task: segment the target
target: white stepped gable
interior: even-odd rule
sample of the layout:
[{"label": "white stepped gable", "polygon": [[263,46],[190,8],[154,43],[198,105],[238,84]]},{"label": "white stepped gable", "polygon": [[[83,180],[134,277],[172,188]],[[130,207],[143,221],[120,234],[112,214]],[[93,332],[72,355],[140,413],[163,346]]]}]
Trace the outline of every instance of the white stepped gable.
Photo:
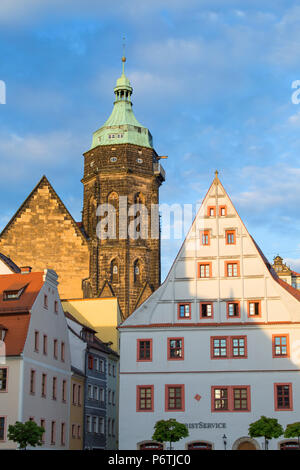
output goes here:
[{"label": "white stepped gable", "polygon": [[[210,322],[214,323],[249,322],[254,321],[267,322],[300,321],[300,303],[295,297],[277,282],[275,272],[271,273],[266,265],[263,257],[239,216],[221,183],[217,173],[207,193],[192,225],[164,283],[124,322],[122,326],[139,325],[177,324],[186,325],[193,324],[206,325]],[[178,319],[178,305],[181,301],[191,303],[191,319]],[[200,319],[200,302],[213,302],[213,318]],[[257,318],[248,317],[248,304],[252,299],[260,302],[261,315]],[[240,318],[228,318],[227,303],[232,300],[239,303],[240,309]],[[226,244],[226,231],[231,231],[234,243]],[[209,277],[199,277],[199,264],[206,265],[201,268]],[[202,235],[205,230],[206,244],[202,246]],[[233,272],[237,276],[227,276]]]}]

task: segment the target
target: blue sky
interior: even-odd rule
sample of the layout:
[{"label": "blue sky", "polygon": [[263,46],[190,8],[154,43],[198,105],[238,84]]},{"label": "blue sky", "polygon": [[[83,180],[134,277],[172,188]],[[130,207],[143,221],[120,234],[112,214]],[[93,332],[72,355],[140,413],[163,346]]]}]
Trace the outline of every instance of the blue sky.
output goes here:
[{"label": "blue sky", "polygon": [[[0,229],[5,225],[42,176],[46,175],[74,217],[80,221],[82,197],[83,152],[89,149],[93,132],[104,123],[112,109],[114,84],[121,72],[122,36],[126,35],[127,49],[126,71],[132,83],[134,110],[137,119],[151,131],[158,154],[170,157],[164,163],[168,178],[161,189],[160,200],[166,203],[196,203],[202,200],[218,168],[221,180],[250,232],[270,260],[279,252],[294,269],[300,270],[300,106],[292,103],[292,81],[300,79],[300,6],[298,1],[268,0],[127,0],[111,3],[100,0],[1,0],[0,7],[0,79],[7,83],[7,104],[0,107]],[[163,277],[168,270],[182,241],[176,240],[171,243],[163,241],[162,248]]]}]

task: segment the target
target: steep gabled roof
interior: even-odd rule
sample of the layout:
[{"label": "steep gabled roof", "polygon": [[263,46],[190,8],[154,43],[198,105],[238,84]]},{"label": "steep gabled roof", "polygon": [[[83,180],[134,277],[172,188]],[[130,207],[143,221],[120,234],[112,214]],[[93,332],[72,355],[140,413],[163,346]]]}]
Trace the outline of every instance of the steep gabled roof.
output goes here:
[{"label": "steep gabled roof", "polygon": [[4,228],[0,234],[0,239],[4,235],[6,231],[8,231],[13,224],[17,217],[25,210],[28,205],[30,201],[38,190],[40,188],[43,186],[47,186],[52,196],[57,200],[58,204],[63,210],[69,218],[71,220],[72,224],[75,229],[77,234],[79,234],[86,242],[86,237],[84,232],[74,219],[54,189],[45,175],[44,175],[37,184],[10,220]]},{"label": "steep gabled roof", "polygon": [[146,281],[143,286],[139,295],[137,301],[135,305],[135,309],[139,307],[153,292],[154,290],[152,286],[150,285],[148,281]]},{"label": "steep gabled roof", "polygon": [[[17,356],[21,354],[23,350],[27,336],[30,319],[30,311],[44,283],[44,273],[41,272],[37,273],[0,275],[0,322],[7,330],[4,341],[5,345],[5,352],[6,356]],[[5,291],[12,291],[21,289],[25,288],[19,298],[15,300],[5,300],[3,295]]]},{"label": "steep gabled roof", "polygon": [[7,330],[4,341],[5,347],[5,356],[19,356],[23,351],[25,343],[27,336],[30,319],[30,313],[25,314],[3,315],[0,316],[1,323]]},{"label": "steep gabled roof", "polygon": [[[240,297],[244,301],[255,298],[264,298],[265,286],[261,288],[266,279],[270,280],[269,288],[273,293],[269,295],[271,302],[274,297],[279,297],[281,317],[270,309],[267,322],[272,323],[281,322],[300,321],[300,306],[294,305],[293,309],[288,298],[281,290],[282,289],[295,299],[300,301],[300,293],[280,279],[254,240],[250,235],[235,208],[230,198],[221,183],[217,171],[214,179],[163,284],[123,322],[120,328],[141,327],[184,324],[178,319],[174,307],[178,302],[192,302],[199,310],[199,302],[218,302],[218,315],[217,324],[234,324],[236,318],[226,318],[226,301]],[[207,279],[197,280],[199,276],[196,272],[196,268],[201,261],[214,266],[214,274]],[[228,278],[226,271],[226,267],[230,260],[243,267],[242,271],[236,277],[236,283],[234,277]],[[238,239],[238,245],[234,242],[229,249],[225,242],[225,231],[234,229]],[[199,320],[199,314],[192,308],[193,321],[183,320],[185,325],[209,325],[208,320]],[[208,230],[212,237],[208,247],[203,247],[200,242],[202,230]],[[248,293],[244,294],[245,287],[242,288],[239,279],[248,285]],[[225,207],[225,213],[222,218],[220,207]],[[214,208],[214,214],[210,214],[209,208]],[[247,280],[255,279],[255,288],[252,282]]]},{"label": "steep gabled roof", "polygon": [[101,289],[100,290],[98,297],[100,298],[107,297],[116,297],[116,296],[114,292],[113,288],[108,280],[105,280],[103,284]]},{"label": "steep gabled roof", "polygon": [[300,301],[300,291],[296,289],[281,279],[273,267],[269,262],[253,238],[254,237],[251,237],[256,247],[266,266],[275,281],[295,298],[299,301]]}]

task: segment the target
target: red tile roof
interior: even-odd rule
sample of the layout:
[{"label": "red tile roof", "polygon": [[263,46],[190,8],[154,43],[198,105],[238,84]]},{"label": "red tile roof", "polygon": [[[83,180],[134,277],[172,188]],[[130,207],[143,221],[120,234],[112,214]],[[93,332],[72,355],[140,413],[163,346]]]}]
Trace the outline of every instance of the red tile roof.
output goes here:
[{"label": "red tile roof", "polygon": [[[1,313],[7,313],[26,312],[30,310],[44,282],[43,278],[44,272],[36,272],[38,273],[17,274],[0,275],[0,320],[2,324]],[[25,286],[27,287],[25,289],[18,299],[14,300],[4,300],[3,295],[4,291],[18,290]]]},{"label": "red tile roof", "polygon": [[0,316],[1,323],[7,330],[4,340],[5,346],[5,352],[6,356],[17,356],[21,354],[24,348],[25,343],[27,336],[30,318],[30,313],[24,314],[11,315]]},{"label": "red tile roof", "polygon": [[264,255],[260,248],[252,237],[251,237],[255,245],[265,264],[273,278],[276,282],[280,285],[295,298],[299,301],[300,301],[300,291],[296,289],[281,279],[280,278],[272,266]]},{"label": "red tile roof", "polygon": [[300,301],[300,291],[290,285],[278,277],[279,278],[275,279],[280,285],[292,295],[299,301]]},{"label": "red tile roof", "polygon": [[[19,274],[0,275],[0,322],[1,326],[6,328],[7,330],[4,340],[6,350],[5,352],[6,356],[16,356],[21,354],[23,350],[27,336],[30,319],[30,311],[35,301],[38,294],[44,283],[42,271],[37,273]],[[3,300],[3,291],[18,290],[26,285],[26,287],[18,300]]]}]

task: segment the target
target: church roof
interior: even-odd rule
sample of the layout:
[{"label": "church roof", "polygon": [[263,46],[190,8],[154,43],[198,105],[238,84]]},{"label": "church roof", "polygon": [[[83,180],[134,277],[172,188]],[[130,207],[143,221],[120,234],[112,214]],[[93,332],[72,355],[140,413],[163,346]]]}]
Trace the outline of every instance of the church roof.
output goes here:
[{"label": "church roof", "polygon": [[56,199],[58,203],[63,209],[63,210],[71,221],[77,233],[86,241],[87,237],[83,229],[74,219],[54,189],[45,175],[44,175],[33,189],[31,192],[21,205],[17,211],[10,220],[4,228],[0,234],[0,239],[6,231],[10,229],[14,222],[17,218],[26,208],[30,200],[32,199],[39,188],[45,185],[47,185],[52,195]]},{"label": "church roof", "polygon": [[101,145],[115,145],[127,143],[135,144],[144,147],[153,148],[152,140],[152,136],[148,129],[141,125],[134,115],[132,108],[131,96],[133,90],[124,70],[125,57],[122,58],[123,66],[122,75],[117,81],[115,89],[114,87],[115,99],[114,106],[110,116],[101,128],[96,131],[93,135],[93,137],[91,149]]}]

